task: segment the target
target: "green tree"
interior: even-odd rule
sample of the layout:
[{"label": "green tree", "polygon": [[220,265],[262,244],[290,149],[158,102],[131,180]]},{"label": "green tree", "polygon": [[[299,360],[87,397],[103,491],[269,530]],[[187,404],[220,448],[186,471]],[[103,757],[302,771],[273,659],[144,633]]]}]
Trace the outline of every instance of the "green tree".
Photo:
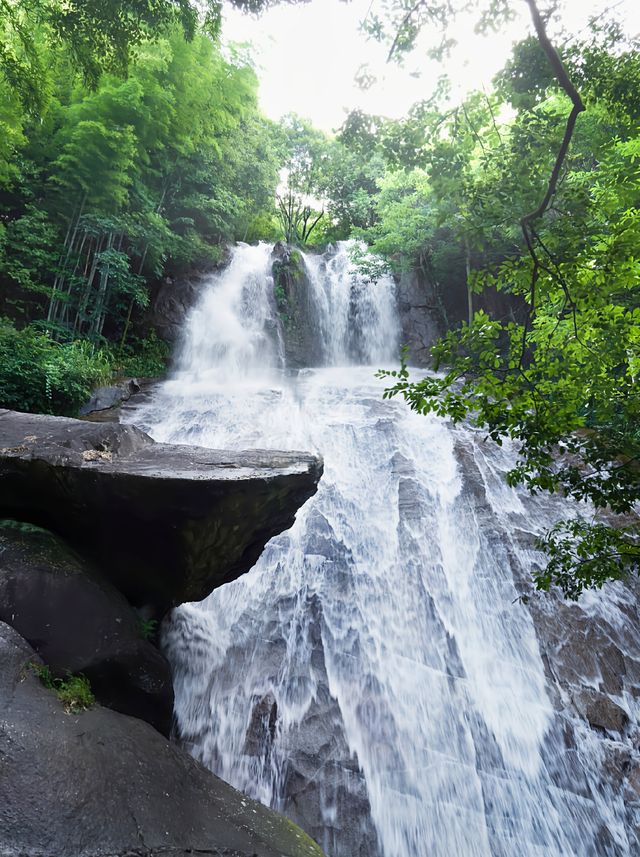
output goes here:
[{"label": "green tree", "polygon": [[[126,75],[141,45],[165,36],[179,25],[186,40],[192,41],[200,25],[211,37],[217,35],[221,24],[222,0],[207,0],[201,3],[182,0],[73,0],[5,0],[0,5],[0,74],[9,88],[15,91],[27,110],[40,112],[46,103],[49,84],[46,60],[39,43],[43,41],[52,46],[62,45],[89,86],[95,87],[104,72]],[[281,0],[228,0],[231,4],[246,12],[257,13]]]},{"label": "green tree", "polygon": [[284,155],[283,180],[277,195],[278,216],[287,242],[306,244],[312,233],[318,226],[325,213],[325,202],[322,196],[324,185],[323,179],[325,163],[328,159],[330,142],[324,134],[316,129],[307,121],[291,113],[281,121],[282,149]]},{"label": "green tree", "polygon": [[[567,50],[565,74],[581,81],[580,112],[556,76],[519,75],[517,62],[531,50],[520,50],[498,84],[518,111],[503,142],[486,148],[493,166],[488,172],[495,206],[500,215],[520,210],[521,240],[500,264],[483,271],[478,284],[495,287],[517,297],[528,308],[524,323],[496,320],[480,312],[459,330],[450,332],[433,350],[435,368],[445,367],[445,374],[411,382],[406,365],[396,374],[388,395],[401,394],[418,412],[434,411],[457,420],[468,419],[499,443],[506,435],[519,441],[519,460],[509,475],[511,484],[523,483],[532,491],[562,491],[566,496],[588,501],[596,510],[595,519],[562,522],[542,539],[551,563],[536,578],[541,589],[557,583],[569,597],[576,597],[585,586],[596,586],[639,567],[638,524],[632,513],[640,495],[640,456],[638,372],[640,329],[640,270],[637,262],[640,142],[637,89],[638,51],[611,51],[595,37],[592,43]],[[518,178],[509,206],[501,202],[497,180],[510,190],[509,174]],[[567,129],[571,130],[572,147],[567,146]],[[541,175],[551,177],[542,186]]]}]

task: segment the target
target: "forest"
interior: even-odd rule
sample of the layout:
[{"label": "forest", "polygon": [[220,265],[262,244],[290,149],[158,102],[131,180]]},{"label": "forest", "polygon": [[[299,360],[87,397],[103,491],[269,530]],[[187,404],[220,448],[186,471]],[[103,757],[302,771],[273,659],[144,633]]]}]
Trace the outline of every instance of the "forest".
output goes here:
[{"label": "forest", "polygon": [[[257,99],[258,78],[246,46],[226,47],[220,38],[221,8],[214,2],[203,12],[185,2],[116,0],[106,3],[9,0],[0,9],[0,407],[73,416],[94,387],[120,375],[158,376],[165,372],[169,351],[149,324],[148,311],[161,285],[223,263],[229,244],[267,240],[318,249],[349,236],[363,241],[376,256],[360,259],[373,284],[379,271],[419,271],[440,298],[445,335],[431,350],[435,373],[415,380],[407,364],[385,372],[389,397],[401,395],[415,411],[470,421],[498,443],[508,436],[521,443],[522,455],[508,479],[535,492],[560,491],[604,511],[592,520],[574,519],[557,525],[544,539],[551,562],[536,580],[543,589],[557,583],[569,597],[637,569],[640,547],[633,510],[640,493],[640,54],[612,19],[596,20],[588,31],[552,46],[536,4],[530,0],[533,35],[517,44],[491,89],[473,92],[452,104],[445,82],[399,121],[353,111],[332,136],[293,114],[276,123],[262,115]],[[386,18],[369,20],[370,37],[388,41],[392,60],[410,49],[420,28],[437,22],[439,5],[398,3],[385,4]],[[467,295],[466,319],[447,319],[446,297],[452,283],[463,284]],[[496,27],[510,4],[478,5],[478,15]],[[255,0],[235,0],[234,5],[254,14],[269,4]]]}]

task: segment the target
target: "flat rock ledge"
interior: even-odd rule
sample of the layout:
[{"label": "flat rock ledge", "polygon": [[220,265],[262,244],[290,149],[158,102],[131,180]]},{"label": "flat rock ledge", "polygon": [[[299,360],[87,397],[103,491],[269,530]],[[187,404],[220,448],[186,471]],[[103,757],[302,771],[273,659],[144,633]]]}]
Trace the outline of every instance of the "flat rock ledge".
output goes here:
[{"label": "flat rock ledge", "polygon": [[267,541],[292,525],[297,511],[316,490],[323,468],[321,459],[311,454],[262,450],[228,451],[157,443],[135,426],[94,423],[73,419],[0,410],[0,517],[28,521],[61,534],[73,546],[93,558],[102,572],[134,605],[152,605],[160,613],[179,603],[201,600],[215,588],[240,576],[253,566]]},{"label": "flat rock ledge", "polygon": [[241,794],[214,775],[146,723],[98,706],[82,713],[68,714],[54,692],[41,685],[32,665],[40,659],[16,631],[0,621],[0,857],[184,857],[195,854],[214,857],[324,857],[320,848],[292,822]]}]

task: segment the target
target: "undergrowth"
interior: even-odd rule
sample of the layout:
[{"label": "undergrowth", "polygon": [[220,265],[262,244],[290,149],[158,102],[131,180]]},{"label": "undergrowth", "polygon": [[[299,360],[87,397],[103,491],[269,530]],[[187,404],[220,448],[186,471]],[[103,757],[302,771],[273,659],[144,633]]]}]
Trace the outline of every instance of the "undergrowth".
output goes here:
[{"label": "undergrowth", "polygon": [[91,708],[96,702],[88,679],[82,675],[73,675],[68,673],[64,679],[54,677],[49,667],[41,664],[33,663],[31,667],[44,686],[54,691],[63,705],[67,713],[74,713]]}]

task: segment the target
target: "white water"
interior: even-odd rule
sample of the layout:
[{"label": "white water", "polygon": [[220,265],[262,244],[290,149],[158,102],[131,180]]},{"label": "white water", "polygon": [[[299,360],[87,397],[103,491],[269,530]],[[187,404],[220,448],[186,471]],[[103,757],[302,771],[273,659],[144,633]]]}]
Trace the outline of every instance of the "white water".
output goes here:
[{"label": "white water", "polygon": [[399,328],[392,280],[387,275],[371,286],[350,261],[347,245],[342,245],[338,252],[328,257],[305,255],[304,259],[311,287],[311,301],[321,343],[321,349],[325,365],[340,366],[352,364],[376,365],[393,360],[398,356]]},{"label": "white water", "polygon": [[[511,454],[484,444],[476,434],[432,417],[415,416],[399,401],[384,402],[373,370],[397,354],[398,336],[391,280],[368,286],[352,277],[343,247],[332,260],[307,258],[318,329],[327,363],[350,364],[359,356],[374,366],[332,366],[288,376],[281,371],[283,349],[268,277],[269,247],[239,248],[226,272],[213,278],[187,325],[176,374],[133,419],[159,440],[235,448],[264,447],[316,450],[324,455],[326,469],[317,494],[300,510],[293,528],[270,542],[253,571],[198,605],[186,605],[177,612],[165,640],[175,673],[176,717],[180,733],[194,755],[235,786],[304,822],[316,813],[307,825],[332,857],[589,857],[631,854],[621,797],[598,788],[598,737],[570,715],[554,713],[531,615],[517,599],[535,555],[528,535],[544,528],[555,514],[552,505],[519,497],[502,482]],[[567,755],[560,722],[574,733],[577,787],[560,786],[556,769]],[[293,799],[295,776],[307,765],[305,789]],[[375,833],[366,850],[354,850],[369,825]],[[339,731],[349,750],[325,750]],[[363,808],[361,769],[371,813]],[[598,838],[603,826],[610,832],[607,842]]]}]

